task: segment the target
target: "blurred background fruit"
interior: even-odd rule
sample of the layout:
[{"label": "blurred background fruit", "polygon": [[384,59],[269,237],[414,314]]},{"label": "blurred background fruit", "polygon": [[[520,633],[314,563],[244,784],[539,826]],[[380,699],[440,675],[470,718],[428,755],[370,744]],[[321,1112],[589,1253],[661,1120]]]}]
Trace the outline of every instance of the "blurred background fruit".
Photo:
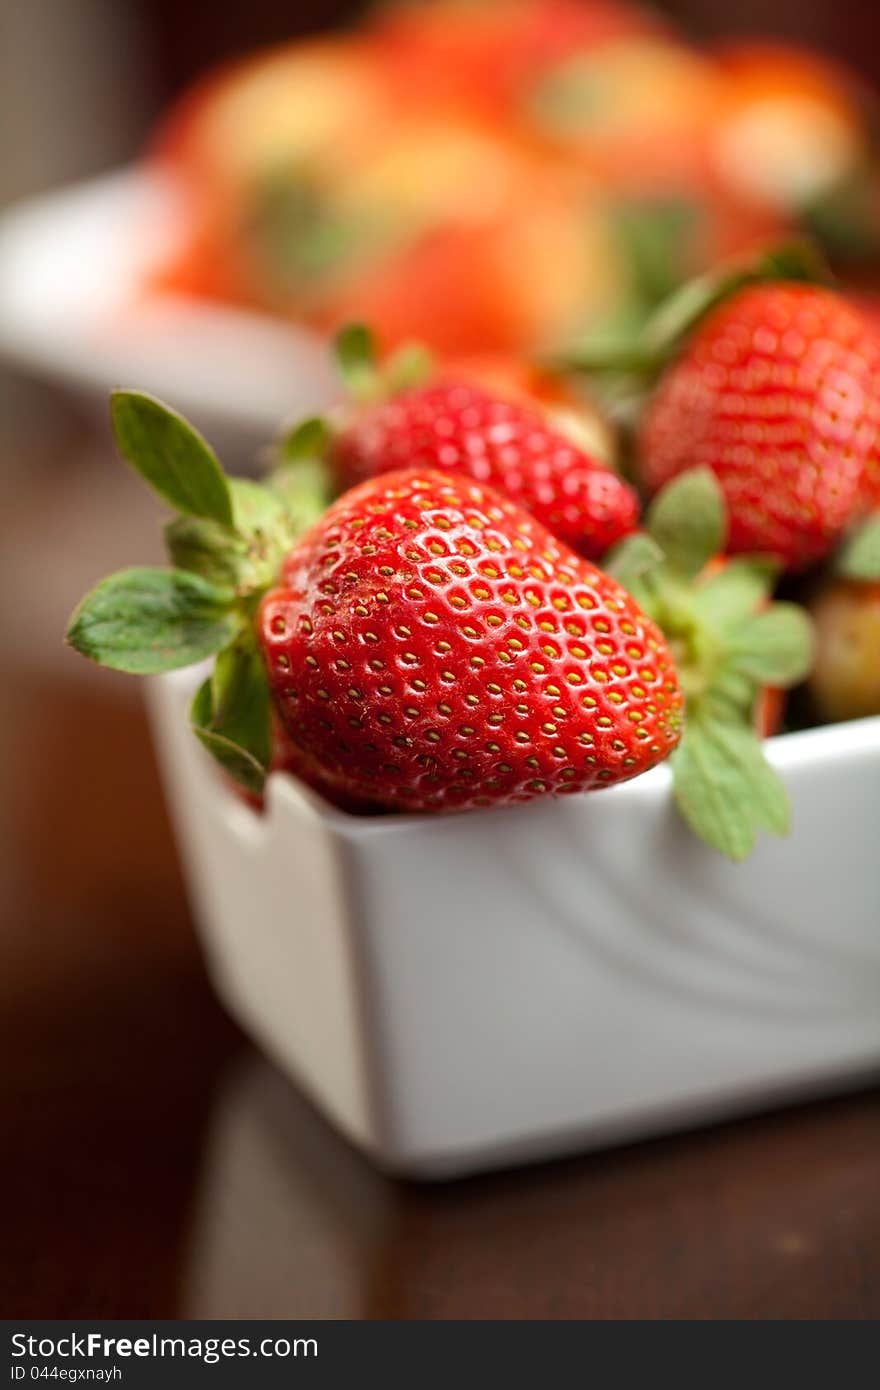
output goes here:
[{"label": "blurred background fruit", "polygon": [[880,714],[880,584],[835,579],[820,587],[809,606],[815,625],[817,644],[815,665],[808,683],[808,690],[820,718],[829,722]]},{"label": "blurred background fruit", "polygon": [[538,74],[576,52],[604,42],[663,29],[659,14],[616,0],[492,0],[441,0],[428,4],[421,0],[378,5],[368,26],[382,41],[388,63],[402,91],[417,103],[478,108],[504,120]]},{"label": "blurred background fruit", "polygon": [[188,208],[175,254],[158,277],[162,287],[238,301],[328,329],[354,317],[371,319],[385,347],[418,335],[443,352],[534,351],[642,316],[676,285],[719,259],[804,226],[820,237],[838,263],[863,267],[880,257],[880,199],[870,133],[873,99],[843,66],[787,44],[752,41],[698,47],[658,13],[614,0],[437,0],[379,6],[346,35],[271,48],[204,80],[180,100],[151,146],[150,158],[176,175]]},{"label": "blurred background fruit", "polygon": [[874,95],[849,70],[812,52],[789,45],[753,42],[721,46],[717,53],[724,79],[722,99],[710,134],[710,154],[721,183],[745,201],[796,220],[823,241],[832,258],[847,263],[876,256],[880,243],[880,217],[876,208],[877,172],[874,166],[873,128],[877,112]]}]

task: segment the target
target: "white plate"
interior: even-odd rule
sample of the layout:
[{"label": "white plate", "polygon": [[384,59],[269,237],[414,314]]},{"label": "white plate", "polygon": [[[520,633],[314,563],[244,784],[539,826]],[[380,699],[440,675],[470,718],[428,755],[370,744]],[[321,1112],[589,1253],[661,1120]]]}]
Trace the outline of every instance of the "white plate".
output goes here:
[{"label": "white plate", "polygon": [[123,385],[151,391],[192,419],[218,447],[240,452],[270,440],[282,419],[325,407],[339,392],[325,344],[314,333],[261,315],[185,297],[143,293],[147,272],[167,250],[179,221],[179,195],[169,179],[145,170],[126,170],[22,204],[0,217],[0,353],[29,370],[83,389],[101,401],[114,386]]}]

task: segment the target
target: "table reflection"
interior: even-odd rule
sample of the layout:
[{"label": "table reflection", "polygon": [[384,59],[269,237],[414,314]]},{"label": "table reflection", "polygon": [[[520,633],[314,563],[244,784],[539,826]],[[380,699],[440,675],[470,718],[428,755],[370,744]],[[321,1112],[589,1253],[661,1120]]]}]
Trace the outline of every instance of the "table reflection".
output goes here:
[{"label": "table reflection", "polygon": [[[383,1176],[339,1137],[269,1063],[249,1054],[226,1075],[208,1132],[183,1275],[181,1317],[448,1318],[619,1318],[794,1317],[826,1282],[824,1269],[859,1229],[869,1245],[880,1237],[880,1207],[870,1197],[880,1175],[877,1145],[858,1151],[848,1130],[866,1125],[865,1099],[837,1101],[837,1124],[816,1163],[802,1164],[798,1158],[813,1133],[815,1107],[574,1160],[441,1185],[405,1183]],[[880,1138],[880,1106],[874,1102],[867,1121]]]}]

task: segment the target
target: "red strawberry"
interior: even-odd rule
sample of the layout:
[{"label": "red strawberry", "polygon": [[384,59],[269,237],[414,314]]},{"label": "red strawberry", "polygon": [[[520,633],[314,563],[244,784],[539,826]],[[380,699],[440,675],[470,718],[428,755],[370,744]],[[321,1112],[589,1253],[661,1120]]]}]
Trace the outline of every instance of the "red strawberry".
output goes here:
[{"label": "red strawberry", "polygon": [[415,467],[372,480],[339,499],[282,566],[282,583],[262,601],[257,627],[274,702],[294,744],[332,792],[408,810],[447,810],[525,801],[543,793],[577,792],[632,778],[666,757],[678,743],[682,698],[673,664],[659,630],[618,583],[566,548],[531,516],[490,488]]},{"label": "red strawberry", "polygon": [[[625,537],[606,562],[613,575],[580,558],[523,509],[493,488],[437,470],[410,468],[369,480],[327,508],[322,422],[309,420],[284,441],[281,461],[264,486],[226,476],[207,442],[177,414],[143,393],[118,391],[110,407],[117,441],[125,459],[178,515],[164,530],[173,568],[131,567],[104,579],[76,606],[66,640],[86,657],[119,671],[149,676],[215,658],[191,699],[188,722],[204,749],[251,799],[261,796],[270,772],[287,770],[346,809],[438,811],[497,805],[605,786],[637,776],[671,753],[672,788],[683,817],[703,840],[735,859],[746,856],[760,831],[784,834],[790,819],[785,787],[763,757],[754,729],[755,701],[762,687],[795,685],[812,664],[811,632],[803,610],[791,603],[767,603],[775,571],[764,557],[741,557],[703,573],[724,548],[725,520],[720,485],[708,469],[695,470],[665,488],[646,514],[646,532]],[[850,571],[877,563],[872,525],[856,532],[843,553]],[[375,388],[355,350],[362,331],[342,343],[352,376]],[[411,353],[384,380],[400,380],[417,365]]]},{"label": "red strawberry", "polygon": [[550,424],[546,416],[525,402],[502,398],[480,386],[463,382],[442,381],[410,390],[358,412],[351,424],[334,441],[334,460],[346,485],[406,466],[442,469],[500,489],[560,538],[590,558],[597,558],[638,525],[638,504],[634,492],[616,473]]},{"label": "red strawberry", "polygon": [[774,553],[787,567],[796,568],[822,558],[872,497],[880,498],[880,338],[858,310],[831,291],[807,285],[775,283],[745,289],[724,302],[698,327],[678,360],[664,373],[648,408],[639,439],[643,482],[653,491],[681,472],[701,465],[712,469],[722,485],[730,514],[729,550]]}]

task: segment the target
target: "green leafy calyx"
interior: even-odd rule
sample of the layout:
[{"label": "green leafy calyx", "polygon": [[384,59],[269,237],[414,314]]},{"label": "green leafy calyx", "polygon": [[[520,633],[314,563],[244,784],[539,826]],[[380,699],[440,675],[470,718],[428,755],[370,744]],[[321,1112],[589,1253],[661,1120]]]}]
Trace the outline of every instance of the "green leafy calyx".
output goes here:
[{"label": "green leafy calyx", "polygon": [[797,605],[770,601],[779,566],[765,556],[725,557],[722,552],[728,530],[722,492],[712,474],[700,468],[680,476],[657,496],[647,513],[645,534],[624,540],[610,558],[610,570],[627,585],[664,632],[677,667],[686,702],[684,735],[671,763],[675,796],[685,820],[701,839],[735,860],[751,852],[760,830],[782,835],[788,826],[788,803],[783,786],[766,759],[756,727],[755,710],[762,691],[768,687],[786,688],[803,679],[812,664],[812,627],[804,610]]},{"label": "green leafy calyx", "polygon": [[835,569],[841,577],[862,582],[880,582],[880,512],[876,512],[859,526],[845,541],[836,557]]},{"label": "green leafy calyx", "polygon": [[828,279],[827,268],[818,249],[809,240],[799,240],[745,256],[697,277],[674,289],[648,317],[620,329],[595,335],[556,355],[547,365],[558,373],[583,372],[594,378],[594,388],[613,403],[640,397],[653,383],[705,317],[721,303],[750,286],[783,281],[824,284]]},{"label": "green leafy calyx", "polygon": [[315,429],[300,431],[300,446],[289,451],[266,485],[226,476],[211,448],[185,420],[160,402],[139,393],[119,391],[111,399],[112,422],[121,453],[153,490],[179,513],[164,529],[173,569],[134,568],[108,577],[83,599],[70,620],[66,641],[83,655],[113,669],[143,675],[161,673],[216,657],[212,676],[201,687],[193,704],[192,723],[200,739],[228,772],[249,791],[260,791],[270,757],[270,720],[268,687],[254,633],[254,617],[262,594],[276,581],[283,559],[301,533],[316,521],[332,498],[328,470],[317,453]]},{"label": "green leafy calyx", "polygon": [[229,527],[233,525],[233,505],[228,481],[215,455],[203,438],[183,417],[151,396],[139,392],[118,390],[111,395],[111,421],[120,453],[161,498],[182,514],[207,519]]},{"label": "green leafy calyx", "polygon": [[380,365],[375,341],[369,329],[363,324],[351,323],[341,328],[334,341],[334,354],[337,366],[348,394],[355,403],[368,404],[383,400],[400,392],[423,384],[429,377],[433,369],[433,358],[428,349],[420,343],[404,343],[385,361]]},{"label": "green leafy calyx", "polygon": [[649,508],[646,519],[646,530],[665,556],[669,566],[684,578],[693,578],[724,550],[727,530],[726,509],[722,492],[715,475],[707,468],[691,470],[681,475],[661,491]]},{"label": "green leafy calyx", "polygon": [[190,720],[195,734],[231,777],[252,794],[262,794],[271,756],[271,720],[269,687],[265,667],[251,632],[243,632],[217,656],[212,675],[199,687],[190,709]]},{"label": "green leafy calyx", "polygon": [[191,665],[219,651],[235,634],[238,624],[232,592],[204,579],[200,575],[179,570],[132,568],[106,578],[82,600],[71,618],[66,641],[84,656],[112,669],[135,674],[154,674]]}]

